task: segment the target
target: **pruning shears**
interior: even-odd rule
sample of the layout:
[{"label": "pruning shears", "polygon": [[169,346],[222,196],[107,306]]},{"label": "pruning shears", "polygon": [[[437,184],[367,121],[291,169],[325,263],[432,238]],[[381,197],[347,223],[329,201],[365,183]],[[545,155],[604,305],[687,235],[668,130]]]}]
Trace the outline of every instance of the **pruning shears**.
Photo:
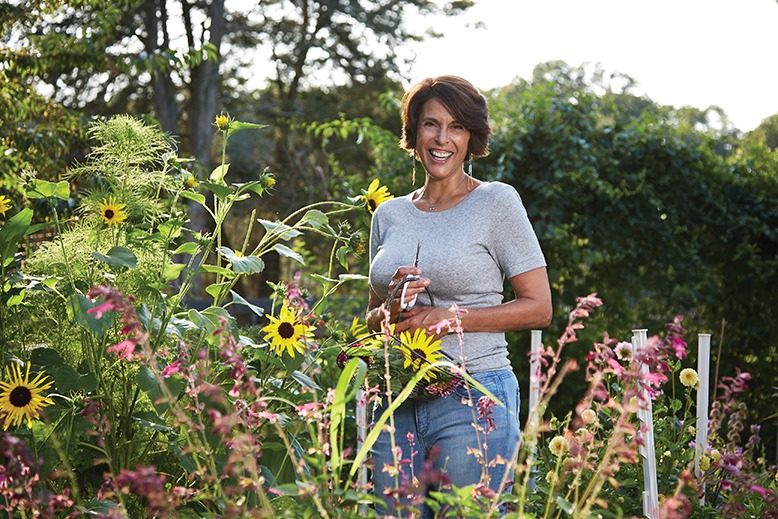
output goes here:
[{"label": "pruning shears", "polygon": [[[421,276],[413,275],[406,275],[402,282],[403,286],[400,299],[400,307],[401,311],[408,311],[413,308],[417,300],[417,295],[414,295],[409,301],[405,301],[408,283],[412,281],[419,280]],[[419,239],[417,246],[413,266],[418,268],[419,264],[419,256],[420,252],[421,242]]]}]

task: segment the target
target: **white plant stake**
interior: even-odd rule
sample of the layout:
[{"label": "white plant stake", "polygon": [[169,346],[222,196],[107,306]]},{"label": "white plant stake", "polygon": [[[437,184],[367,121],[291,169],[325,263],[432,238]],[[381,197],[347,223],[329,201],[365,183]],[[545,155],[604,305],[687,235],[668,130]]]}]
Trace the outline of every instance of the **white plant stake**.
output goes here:
[{"label": "white plant stake", "polygon": [[[641,429],[639,433],[642,437],[642,444],[640,448],[640,453],[643,459],[644,490],[643,495],[643,515],[649,519],[659,519],[659,514],[657,478],[654,439],[652,401],[647,389],[640,389],[639,398],[640,406],[638,410],[638,417],[641,423]],[[647,341],[647,329],[634,329],[632,339],[633,358],[637,357],[637,352],[643,349]],[[649,372],[647,364],[641,363],[640,368],[640,373],[645,374]]]},{"label": "white plant stake", "polygon": [[[367,414],[366,405],[367,405],[363,389],[358,389],[356,397],[356,411],[357,433],[357,452],[360,451],[367,435]],[[362,489],[367,483],[367,466],[363,464],[358,468],[357,480],[358,484],[362,485]]]},{"label": "white plant stake", "polygon": [[542,336],[542,330],[531,330],[531,343],[530,366],[530,378],[529,391],[528,422],[537,426],[540,418],[537,414],[538,410],[537,407],[539,398],[540,386],[540,351]]},{"label": "white plant stake", "polygon": [[[703,472],[700,468],[700,462],[702,455],[704,455],[707,444],[708,429],[709,385],[710,343],[711,334],[701,332],[698,336],[698,349],[697,368],[699,384],[697,391],[697,413],[695,447],[694,467],[695,475],[698,480],[702,477]],[[704,487],[700,500],[701,505],[705,503]]]}]

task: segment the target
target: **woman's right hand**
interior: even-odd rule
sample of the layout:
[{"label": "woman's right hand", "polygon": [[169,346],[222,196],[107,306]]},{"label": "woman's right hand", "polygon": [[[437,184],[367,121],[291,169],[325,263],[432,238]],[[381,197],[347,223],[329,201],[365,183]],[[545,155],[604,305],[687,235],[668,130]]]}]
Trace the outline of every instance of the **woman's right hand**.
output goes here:
[{"label": "woman's right hand", "polygon": [[[422,272],[420,268],[411,266],[401,266],[396,269],[389,283],[387,294],[391,295],[394,291],[395,296],[391,304],[390,312],[391,322],[396,322],[402,312],[403,304],[406,306],[420,293],[424,292],[426,287],[430,285],[430,279],[422,277]],[[416,277],[417,279],[405,282],[403,287],[399,287],[408,276]]]}]

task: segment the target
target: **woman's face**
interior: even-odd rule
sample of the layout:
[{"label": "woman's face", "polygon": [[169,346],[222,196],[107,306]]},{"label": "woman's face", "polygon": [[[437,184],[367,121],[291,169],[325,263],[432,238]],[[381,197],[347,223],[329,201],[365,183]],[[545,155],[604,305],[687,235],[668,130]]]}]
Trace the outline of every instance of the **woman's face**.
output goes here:
[{"label": "woman's face", "polygon": [[470,133],[460,122],[456,120],[438,99],[432,98],[423,105],[417,132],[416,151],[427,173],[434,178],[439,179],[456,176],[463,171],[463,164],[467,156]]}]

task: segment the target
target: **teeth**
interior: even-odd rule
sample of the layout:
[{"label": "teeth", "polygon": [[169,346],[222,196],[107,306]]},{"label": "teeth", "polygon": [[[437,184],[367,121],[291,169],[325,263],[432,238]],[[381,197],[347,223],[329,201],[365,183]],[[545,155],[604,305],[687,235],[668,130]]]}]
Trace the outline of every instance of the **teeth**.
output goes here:
[{"label": "teeth", "polygon": [[436,158],[443,159],[445,159],[453,155],[453,152],[449,152],[434,150],[430,150],[430,154]]}]

